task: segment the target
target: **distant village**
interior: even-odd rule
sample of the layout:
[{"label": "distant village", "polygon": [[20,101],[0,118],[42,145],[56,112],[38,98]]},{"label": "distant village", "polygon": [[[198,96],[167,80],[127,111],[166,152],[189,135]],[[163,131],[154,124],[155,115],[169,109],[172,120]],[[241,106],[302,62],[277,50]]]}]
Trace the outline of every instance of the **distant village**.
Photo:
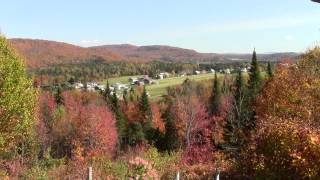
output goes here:
[{"label": "distant village", "polygon": [[[144,75],[140,77],[129,77],[128,79],[128,83],[124,84],[125,83],[118,82],[113,84],[109,87],[112,92],[110,93],[113,93],[119,91],[127,90],[133,86],[143,86],[147,85],[158,84],[161,80],[172,77],[184,77],[192,75],[196,75],[212,73],[230,74],[236,71],[235,70],[227,68],[226,69],[222,69],[218,70],[211,69],[208,71],[204,70],[200,71],[196,70],[192,74],[183,72],[178,75],[173,76],[173,75],[167,72],[162,72],[158,74],[157,74],[155,79],[153,79],[147,75]],[[78,90],[95,91],[104,91],[106,88],[106,84],[100,84],[96,82],[89,82],[85,83],[77,82],[73,84],[72,85],[73,88]],[[248,73],[249,67],[244,67],[246,68],[241,68],[240,71],[244,73]]]}]

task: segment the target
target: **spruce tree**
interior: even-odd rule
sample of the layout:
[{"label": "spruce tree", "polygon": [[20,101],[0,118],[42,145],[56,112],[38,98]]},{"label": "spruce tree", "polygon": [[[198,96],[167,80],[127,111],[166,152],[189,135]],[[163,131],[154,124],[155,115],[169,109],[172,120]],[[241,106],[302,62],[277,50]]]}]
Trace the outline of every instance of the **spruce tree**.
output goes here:
[{"label": "spruce tree", "polygon": [[112,110],[114,114],[116,119],[116,123],[118,135],[120,148],[123,148],[125,144],[124,143],[126,139],[127,122],[124,115],[123,114],[120,109],[119,102],[116,91],[114,91],[112,96],[111,103]]},{"label": "spruce tree", "polygon": [[129,93],[129,99],[130,101],[134,101],[134,98],[135,92],[133,88],[134,87],[131,87]]},{"label": "spruce tree", "polygon": [[123,100],[126,106],[128,103],[128,98],[127,100],[128,93],[127,89],[124,89],[123,92]]},{"label": "spruce tree", "polygon": [[244,122],[246,117],[247,111],[249,107],[248,106],[247,92],[243,76],[241,71],[239,71],[237,76],[235,85],[236,87],[234,95],[234,101],[235,99],[234,106],[234,112],[237,124],[238,127],[240,128]]},{"label": "spruce tree", "polygon": [[[247,98],[248,104],[249,107],[255,99],[261,89],[262,83],[261,75],[259,65],[257,59],[256,51],[254,50],[252,58],[251,67],[249,74],[248,90],[248,94],[249,93]],[[248,110],[248,112],[246,115],[246,119],[245,127],[243,130],[246,134],[250,133],[250,131],[254,128],[256,123],[255,116],[255,112],[252,110]]]},{"label": "spruce tree", "polygon": [[54,97],[55,97],[55,101],[57,105],[64,105],[64,99],[62,95],[62,89],[60,85],[59,85],[57,89],[57,91]]},{"label": "spruce tree", "polygon": [[139,104],[139,108],[143,124],[143,128],[145,131],[145,133],[147,140],[152,141],[153,132],[152,125],[152,111],[149,103],[148,96],[145,85],[143,91],[143,92],[141,96]]},{"label": "spruce tree", "polygon": [[177,131],[177,127],[176,129],[174,118],[171,112],[171,106],[168,106],[168,107],[164,115],[165,119],[165,126],[166,130],[164,139],[165,141],[165,147],[168,152],[171,152],[178,148],[179,144]]},{"label": "spruce tree", "polygon": [[108,103],[110,98],[111,91],[110,86],[108,80],[106,86],[106,87],[103,93],[104,100]]},{"label": "spruce tree", "polygon": [[117,92],[118,91],[114,90],[111,98],[111,106],[114,112],[118,110],[119,108],[119,101],[117,96]]},{"label": "spruce tree", "polygon": [[135,145],[139,144],[144,141],[145,137],[143,130],[143,128],[140,122],[135,121],[135,122],[130,123],[128,129],[128,141],[129,145],[135,146]]},{"label": "spruce tree", "polygon": [[228,115],[226,123],[224,127],[224,142],[223,146],[227,153],[228,153],[232,156],[236,155],[237,149],[238,151],[240,147],[243,141],[242,142],[243,137],[241,132],[243,128],[246,128],[248,110],[247,97],[247,93],[244,79],[241,71],[239,71],[235,82],[234,101],[232,105],[231,111]]},{"label": "spruce tree", "polygon": [[218,79],[217,74],[215,74],[215,76],[213,84],[212,94],[211,98],[210,103],[211,114],[214,115],[219,115],[220,108],[221,104],[221,96],[222,98],[220,83]]},{"label": "spruce tree", "polygon": [[270,61],[268,62],[267,71],[268,77],[273,77],[273,74],[271,62]]},{"label": "spruce tree", "polygon": [[260,90],[262,82],[261,81],[261,75],[259,65],[257,59],[256,51],[254,50],[253,52],[251,66],[249,73],[249,82],[248,82],[250,94],[250,100],[254,100],[255,98],[258,94]]}]

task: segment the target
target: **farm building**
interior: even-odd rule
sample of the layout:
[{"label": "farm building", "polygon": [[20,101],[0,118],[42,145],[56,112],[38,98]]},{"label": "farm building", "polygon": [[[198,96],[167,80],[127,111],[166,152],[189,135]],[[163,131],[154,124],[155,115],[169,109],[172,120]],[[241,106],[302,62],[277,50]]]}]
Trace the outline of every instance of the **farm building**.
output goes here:
[{"label": "farm building", "polygon": [[160,73],[157,75],[158,80],[159,79],[162,79],[170,77],[170,73],[164,72]]},{"label": "farm building", "polygon": [[76,83],[72,86],[76,89],[80,89],[84,88],[84,85],[81,83]]}]

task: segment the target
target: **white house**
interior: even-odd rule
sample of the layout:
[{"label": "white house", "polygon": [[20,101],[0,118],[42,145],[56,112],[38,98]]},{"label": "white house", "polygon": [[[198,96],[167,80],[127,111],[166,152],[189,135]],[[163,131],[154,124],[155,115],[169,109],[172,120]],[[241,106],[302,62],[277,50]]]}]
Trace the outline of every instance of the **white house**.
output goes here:
[{"label": "white house", "polygon": [[247,73],[248,72],[247,68],[243,68],[242,67],[241,72]]},{"label": "white house", "polygon": [[96,87],[103,91],[105,90],[106,86],[107,85],[99,85]]},{"label": "white house", "polygon": [[115,84],[111,86],[113,87],[117,90],[119,90],[127,88],[128,87],[124,84],[118,83]]},{"label": "white house", "polygon": [[196,76],[197,75],[201,74],[201,72],[199,71],[195,71]]},{"label": "white house", "polygon": [[76,83],[73,85],[75,89],[81,89],[85,86],[81,83]]},{"label": "white house", "polygon": [[224,70],[224,73],[227,74],[231,74],[231,70],[228,68]]},{"label": "white house", "polygon": [[129,82],[134,83],[138,81],[138,78],[134,77],[130,77],[129,80]]},{"label": "white house", "polygon": [[211,68],[210,71],[211,73],[215,73],[215,70]]},{"label": "white house", "polygon": [[160,80],[164,79],[164,75],[160,73],[158,76],[158,79],[162,79]]}]

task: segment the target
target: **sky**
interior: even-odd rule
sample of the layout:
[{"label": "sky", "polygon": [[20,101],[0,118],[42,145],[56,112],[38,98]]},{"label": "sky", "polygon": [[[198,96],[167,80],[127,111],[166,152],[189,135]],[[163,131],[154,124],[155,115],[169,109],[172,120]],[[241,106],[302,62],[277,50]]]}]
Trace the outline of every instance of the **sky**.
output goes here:
[{"label": "sky", "polygon": [[302,52],[318,44],[320,37],[320,4],[314,3],[309,0],[53,0],[1,0],[0,27],[2,34],[9,38],[22,38],[43,39],[66,42],[86,47],[107,44],[161,45],[168,45],[197,50],[201,52],[224,53],[249,53],[254,47],[259,53],[284,52]]}]

